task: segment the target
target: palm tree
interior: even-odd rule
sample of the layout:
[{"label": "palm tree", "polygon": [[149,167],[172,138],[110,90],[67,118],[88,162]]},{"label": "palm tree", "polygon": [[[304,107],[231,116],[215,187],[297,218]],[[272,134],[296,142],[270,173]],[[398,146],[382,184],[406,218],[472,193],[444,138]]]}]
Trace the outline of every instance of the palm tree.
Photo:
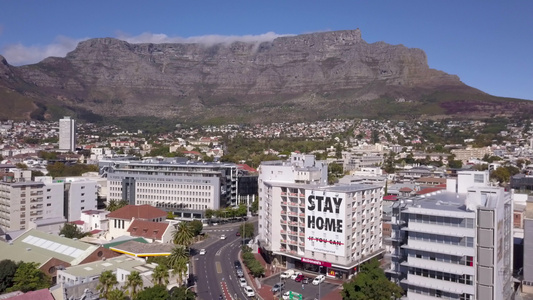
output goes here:
[{"label": "palm tree", "polygon": [[192,243],[192,240],[194,236],[194,233],[192,229],[187,222],[180,222],[177,227],[176,229],[173,233],[173,241],[175,244],[187,247]]},{"label": "palm tree", "polygon": [[107,271],[102,272],[99,278],[99,283],[97,287],[97,288],[100,292],[100,297],[108,298],[110,288],[117,284],[118,282],[115,275],[113,274],[111,270],[107,270]]},{"label": "palm tree", "polygon": [[154,270],[152,274],[152,280],[156,282],[158,285],[162,285],[164,281],[165,285],[169,283],[169,276],[168,269],[165,265],[161,264],[158,264],[156,268]]},{"label": "palm tree", "polygon": [[168,264],[172,269],[174,274],[178,274],[180,280],[182,280],[187,271],[187,265],[189,261],[189,255],[187,250],[182,246],[177,246],[173,248],[171,253],[168,257]]},{"label": "palm tree", "polygon": [[130,295],[132,299],[134,299],[137,293],[137,287],[142,288],[143,286],[143,281],[141,277],[139,272],[135,271],[132,271],[127,277],[126,283],[124,287],[126,289],[127,289],[131,288],[131,292]]},{"label": "palm tree", "polygon": [[109,290],[108,297],[105,299],[110,300],[126,300],[126,296],[122,290],[118,289],[114,289],[110,291]]}]

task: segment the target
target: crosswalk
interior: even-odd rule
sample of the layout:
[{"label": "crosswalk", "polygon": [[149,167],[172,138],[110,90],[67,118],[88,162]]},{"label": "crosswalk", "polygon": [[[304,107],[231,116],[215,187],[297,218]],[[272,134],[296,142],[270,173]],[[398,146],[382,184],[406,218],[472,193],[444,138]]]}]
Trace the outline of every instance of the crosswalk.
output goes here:
[{"label": "crosswalk", "polygon": [[235,231],[235,229],[206,229],[208,230],[203,230],[203,232],[224,232]]}]

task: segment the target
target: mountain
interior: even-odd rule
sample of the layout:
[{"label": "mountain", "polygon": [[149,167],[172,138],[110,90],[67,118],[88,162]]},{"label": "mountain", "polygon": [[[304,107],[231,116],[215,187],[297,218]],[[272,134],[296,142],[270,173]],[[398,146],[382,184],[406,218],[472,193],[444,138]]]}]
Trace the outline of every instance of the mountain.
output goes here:
[{"label": "mountain", "polygon": [[373,118],[461,116],[476,117],[532,112],[532,105],[527,101],[494,97],[466,85],[456,76],[429,68],[426,55],[422,50],[382,42],[368,43],[363,40],[359,30],[348,30],[279,37],[270,42],[252,43],[238,42],[211,45],[197,44],[132,44],[112,38],[92,39],[82,42],[64,58],[50,57],[36,64],[16,67],[10,65],[0,55],[0,104],[6,108],[0,114],[0,118],[53,118],[68,114],[87,119],[130,117],[147,117],[170,118],[183,122],[284,122],[336,118],[368,117]]}]

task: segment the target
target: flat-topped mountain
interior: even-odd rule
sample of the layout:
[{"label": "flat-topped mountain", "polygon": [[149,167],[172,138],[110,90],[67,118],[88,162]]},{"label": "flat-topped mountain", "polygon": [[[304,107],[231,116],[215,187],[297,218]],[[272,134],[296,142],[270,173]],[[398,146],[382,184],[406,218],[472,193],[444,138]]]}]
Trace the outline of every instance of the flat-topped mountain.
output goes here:
[{"label": "flat-topped mountain", "polygon": [[92,39],[79,43],[78,47],[64,58],[50,57],[37,64],[13,67],[0,56],[0,103],[7,109],[0,113],[0,118],[40,118],[76,112],[82,117],[94,114],[106,117],[135,116],[150,116],[175,119],[185,122],[200,122],[204,121],[233,122],[301,121],[310,119],[364,117],[392,117],[428,115],[467,114],[474,112],[480,116],[491,114],[507,114],[531,109],[529,102],[505,99],[491,96],[464,84],[455,76],[428,67],[426,55],[422,50],[379,42],[370,44],[364,41],[359,30],[347,30],[280,37],[268,42],[247,43],[243,42],[210,45],[198,44],[132,44],[112,38]]}]

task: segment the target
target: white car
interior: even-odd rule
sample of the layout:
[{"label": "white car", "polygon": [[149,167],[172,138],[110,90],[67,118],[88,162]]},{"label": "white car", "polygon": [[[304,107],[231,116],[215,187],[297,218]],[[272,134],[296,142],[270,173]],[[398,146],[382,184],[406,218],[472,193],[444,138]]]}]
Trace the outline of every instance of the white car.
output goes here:
[{"label": "white car", "polygon": [[243,278],[239,278],[239,283],[241,287],[243,287],[247,286],[247,281]]},{"label": "white car", "polygon": [[294,273],[294,270],[290,269],[288,270],[287,270],[280,274],[280,278],[282,279],[286,279],[291,277]]},{"label": "white car", "polygon": [[222,235],[221,234],[220,239],[225,240],[226,239],[226,235]]},{"label": "white car", "polygon": [[325,279],[325,275],[318,275],[312,282],[313,285],[318,285],[324,281]]},{"label": "white car", "polygon": [[294,279],[298,278],[296,277],[303,274],[300,272],[296,272],[289,277],[294,280]]},{"label": "white car", "polygon": [[200,249],[199,254],[201,255],[205,255],[206,254],[206,250],[204,249]]},{"label": "white car", "polygon": [[255,297],[255,293],[251,287],[249,286],[244,286],[244,293],[245,293],[247,297]]}]

